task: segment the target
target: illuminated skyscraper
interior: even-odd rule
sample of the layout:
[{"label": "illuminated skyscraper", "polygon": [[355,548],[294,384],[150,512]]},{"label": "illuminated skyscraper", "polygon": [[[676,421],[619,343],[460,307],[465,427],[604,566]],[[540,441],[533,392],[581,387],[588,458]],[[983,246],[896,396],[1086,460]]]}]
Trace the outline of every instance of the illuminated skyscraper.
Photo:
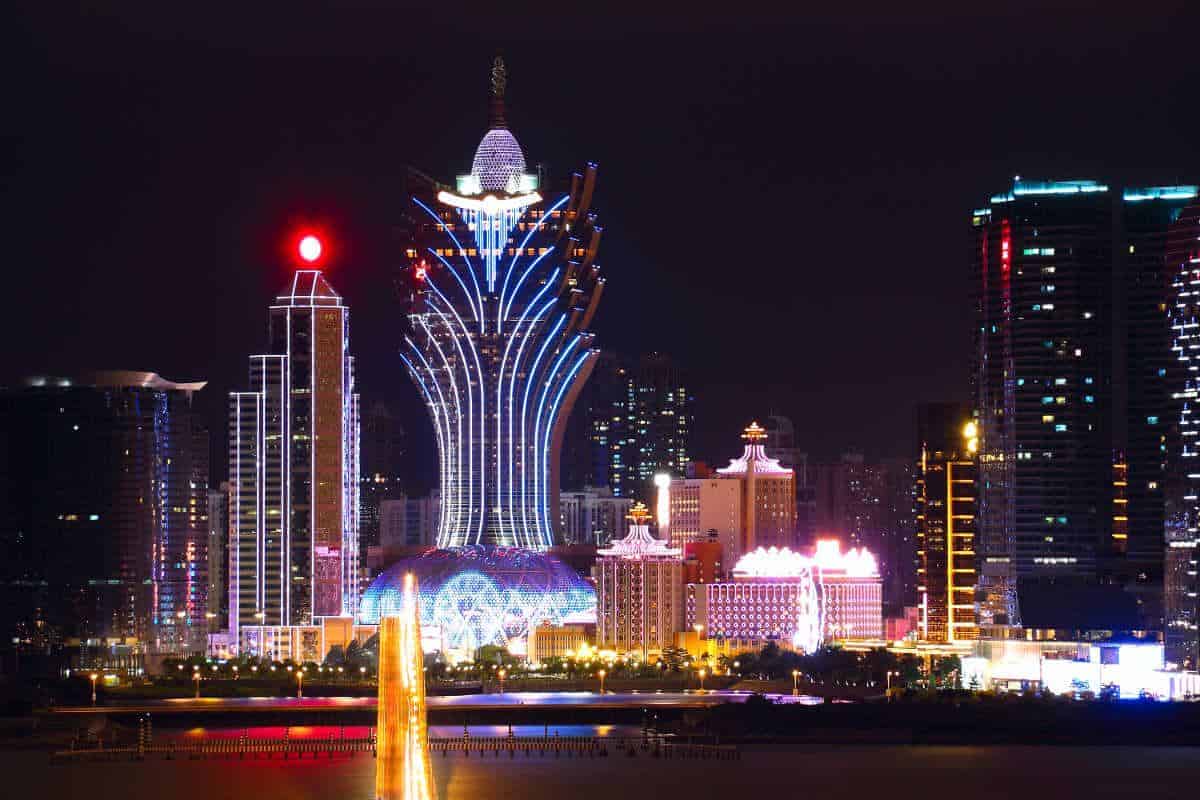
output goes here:
[{"label": "illuminated skyscraper", "polygon": [[955,403],[922,405],[918,411],[918,432],[920,452],[917,475],[917,569],[921,640],[941,643],[979,638],[975,600],[977,565],[975,542],[977,474],[975,453],[978,445],[977,428],[966,409]]},{"label": "illuminated skyscraper", "polygon": [[358,397],[355,393],[353,361],[348,348],[348,309],[319,270],[299,270],[271,307],[267,351],[250,357],[250,391],[230,394],[230,518],[232,559],[230,581],[231,631],[245,653],[321,660],[325,654],[320,627],[322,619],[355,615],[358,601]]},{"label": "illuminated skyscraper", "polygon": [[558,514],[559,458],[565,420],[597,357],[589,327],[604,285],[595,261],[601,236],[591,212],[596,166],[573,176],[566,191],[552,191],[526,170],[525,158],[504,117],[505,71],[498,59],[492,73],[491,123],[476,151],[470,172],[459,176],[454,190],[418,176],[409,209],[415,242],[409,250],[410,328],[401,357],[428,408],[438,444],[441,509],[438,531],[439,547],[479,544],[544,549],[553,545]]},{"label": "illuminated skyscraper", "polygon": [[1166,264],[1173,292],[1168,315],[1172,331],[1171,356],[1175,363],[1167,367],[1171,380],[1172,416],[1178,427],[1168,457],[1164,607],[1166,659],[1193,671],[1200,663],[1200,608],[1200,456],[1200,405],[1200,358],[1196,350],[1200,343],[1200,202],[1192,202],[1171,226],[1168,242]]},{"label": "illuminated skyscraper", "polygon": [[666,355],[652,353],[633,359],[606,352],[601,355],[569,421],[564,446],[564,485],[570,488],[607,487],[617,497],[650,499],[653,476],[658,473],[682,476],[691,457],[692,399],[682,369]]},{"label": "illuminated skyscraper", "polygon": [[[979,554],[981,622],[1021,622],[1030,627],[1121,629],[1157,629],[1161,617],[1165,435],[1167,426],[1168,286],[1163,259],[1169,222],[1195,193],[1195,187],[1111,188],[1095,181],[1018,181],[973,214],[976,318],[975,406],[980,428]],[[1128,485],[1114,488],[1113,469],[1121,456]]]},{"label": "illuminated skyscraper", "polygon": [[144,652],[190,653],[204,650],[208,610],[208,437],[192,407],[193,396],[205,383],[176,383],[147,372],[101,371],[64,378],[32,378],[24,386],[0,392],[0,553],[0,628],[4,635],[37,642],[45,653],[67,637],[124,639]]}]

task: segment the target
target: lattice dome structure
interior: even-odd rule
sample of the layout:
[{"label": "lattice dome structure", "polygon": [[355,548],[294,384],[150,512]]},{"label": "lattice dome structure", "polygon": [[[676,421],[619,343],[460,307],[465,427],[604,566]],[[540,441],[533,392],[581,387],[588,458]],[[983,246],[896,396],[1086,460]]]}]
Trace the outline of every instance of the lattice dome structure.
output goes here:
[{"label": "lattice dome structure", "polygon": [[518,189],[521,177],[525,172],[526,164],[523,152],[517,140],[508,129],[498,128],[487,131],[476,149],[472,163],[471,174],[477,178],[482,191],[515,193]]},{"label": "lattice dome structure", "polygon": [[376,625],[381,617],[396,613],[402,608],[404,574],[413,573],[418,580],[421,628],[428,634],[437,633],[445,650],[470,650],[489,644],[510,647],[524,641],[531,627],[544,622],[580,621],[595,618],[596,599],[593,587],[569,567],[550,555],[517,548],[476,545],[436,550],[398,562],[378,576],[363,594],[358,618],[359,624]]}]

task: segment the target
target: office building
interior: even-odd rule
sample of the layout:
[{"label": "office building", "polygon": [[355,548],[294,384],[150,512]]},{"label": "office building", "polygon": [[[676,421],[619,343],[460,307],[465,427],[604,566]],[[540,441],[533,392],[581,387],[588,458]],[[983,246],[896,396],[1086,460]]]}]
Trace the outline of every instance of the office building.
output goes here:
[{"label": "office building", "polygon": [[633,500],[627,497],[615,497],[609,489],[588,488],[581,491],[563,491],[560,496],[560,513],[561,523],[559,540],[567,545],[607,546],[624,529],[624,522],[633,504]]},{"label": "office building", "polygon": [[636,653],[644,660],[672,646],[676,633],[682,629],[682,563],[680,550],[652,536],[649,529],[650,514],[640,502],[632,507],[628,535],[599,551],[593,574],[597,589],[597,646],[603,650],[613,650],[620,654]]},{"label": "office building", "polygon": [[407,210],[411,239],[407,277],[409,331],[400,357],[428,409],[437,440],[441,509],[437,541],[440,547],[471,545],[512,546],[543,550],[553,545],[559,514],[559,458],[566,419],[598,356],[589,328],[604,286],[596,260],[601,235],[592,206],[597,170],[592,164],[561,190],[539,184],[539,177],[526,171],[525,155],[504,118],[505,69],[499,59],[492,72],[491,124],[477,147],[470,172],[459,176],[454,190],[414,173]]},{"label": "office building", "polygon": [[[974,404],[979,424],[979,603],[982,622],[1019,622],[1037,628],[1156,630],[1161,624],[1165,439],[1170,395],[1167,387],[1169,276],[1164,258],[1169,224],[1195,193],[1194,187],[1113,188],[1095,181],[1017,181],[973,214],[973,278],[976,309],[974,383]],[[1123,464],[1126,486],[1113,481],[1114,464]]]},{"label": "office building", "polygon": [[354,363],[349,351],[348,307],[320,271],[300,269],[270,307],[266,350],[250,357],[249,391],[230,394],[230,517],[232,562],[230,578],[231,634],[244,654],[320,661],[328,650],[323,621],[354,616],[359,597],[358,489],[358,397],[355,391]]},{"label": "office building", "polygon": [[657,474],[682,475],[690,458],[690,443],[693,420],[693,401],[682,369],[666,355],[653,353],[634,358],[603,352],[583,389],[567,428],[563,457],[563,486],[576,490],[591,487],[608,487],[616,497],[648,500],[651,496],[653,476]]},{"label": "office building", "polygon": [[[1164,578],[1164,633],[1167,661],[1193,671],[1200,666],[1198,598],[1200,594],[1200,443],[1200,407],[1196,404],[1200,390],[1200,291],[1200,206],[1200,202],[1193,201],[1172,223],[1168,238],[1166,267],[1171,283],[1171,296],[1168,303],[1168,318],[1171,329],[1171,362],[1167,367],[1171,400],[1170,419],[1175,434],[1169,440],[1166,482],[1166,530]],[[1194,194],[1196,187],[1178,187],[1178,194]]]},{"label": "office building", "polygon": [[142,653],[187,653],[203,651],[208,609],[208,436],[192,407],[193,396],[205,383],[175,383],[148,372],[110,371],[59,378],[35,378],[0,393],[0,530],[3,539],[3,633],[44,651],[59,646],[68,637],[116,642]]},{"label": "office building", "polygon": [[916,529],[918,568],[919,637],[922,641],[944,643],[975,639],[979,636],[975,603],[975,590],[978,572],[975,542],[977,479],[977,427],[966,407],[953,403],[923,404],[918,409],[919,464],[916,483]]}]

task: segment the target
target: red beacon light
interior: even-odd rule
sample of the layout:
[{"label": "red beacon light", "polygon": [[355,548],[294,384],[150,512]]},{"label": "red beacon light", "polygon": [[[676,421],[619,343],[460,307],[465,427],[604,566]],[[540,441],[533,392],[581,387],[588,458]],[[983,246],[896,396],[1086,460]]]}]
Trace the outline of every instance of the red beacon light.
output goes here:
[{"label": "red beacon light", "polygon": [[304,236],[299,240],[298,247],[298,253],[300,258],[306,263],[313,264],[319,260],[323,253],[323,246],[321,240],[315,235],[310,234]]}]

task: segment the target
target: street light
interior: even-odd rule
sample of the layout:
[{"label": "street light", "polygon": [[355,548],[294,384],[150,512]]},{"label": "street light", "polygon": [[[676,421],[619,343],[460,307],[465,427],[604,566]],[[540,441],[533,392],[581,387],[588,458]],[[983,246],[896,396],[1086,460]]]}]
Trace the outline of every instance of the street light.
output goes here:
[{"label": "street light", "polygon": [[504,681],[506,674],[506,670],[502,668],[498,671],[499,686],[500,692],[502,695],[504,692]]},{"label": "street light", "polygon": [[232,671],[234,675],[234,679],[237,680],[238,678],[238,674],[239,668],[236,664],[232,666]]},{"label": "street light", "polygon": [[703,668],[701,668],[698,673],[699,679],[699,687],[701,692],[705,691],[704,690],[704,679],[706,675],[706,670]]},{"label": "street light", "polygon": [[302,685],[303,681],[304,673],[303,669],[296,672],[297,682],[297,697],[298,699],[303,697],[302,692]]},{"label": "street light", "polygon": [[891,685],[891,681],[893,676],[898,676],[901,674],[897,671],[888,670],[886,678],[887,678],[887,690],[890,694]]},{"label": "street light", "polygon": [[606,670],[602,669],[598,672],[600,683],[600,693],[602,696],[605,692],[604,684],[606,675]]},{"label": "street light", "polygon": [[89,677],[91,682],[91,702],[94,707],[97,702],[97,696],[96,689],[98,674],[96,673],[91,673]]},{"label": "street light", "polygon": [[798,696],[798,679],[800,674],[799,670],[792,670],[793,684],[793,696]]},{"label": "street light", "polygon": [[195,687],[195,698],[198,699],[200,698],[200,684],[201,676],[198,665],[193,672],[193,679]]}]

